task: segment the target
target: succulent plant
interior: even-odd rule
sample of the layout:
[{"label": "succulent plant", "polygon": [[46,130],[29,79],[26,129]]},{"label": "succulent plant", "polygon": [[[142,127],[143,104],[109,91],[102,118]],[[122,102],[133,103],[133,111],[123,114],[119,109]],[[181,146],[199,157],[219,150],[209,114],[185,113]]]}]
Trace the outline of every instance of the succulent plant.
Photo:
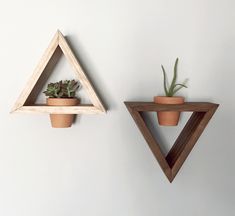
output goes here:
[{"label": "succulent plant", "polygon": [[177,91],[178,92],[181,88],[186,88],[188,87],[184,84],[186,84],[188,80],[187,78],[182,84],[180,83],[176,83],[177,79],[177,73],[178,61],[179,59],[177,58],[175,62],[174,69],[174,73],[172,81],[169,87],[167,80],[167,76],[164,68],[163,65],[161,65],[163,73],[164,79],[164,88],[165,94],[167,97],[171,97],[175,95]]},{"label": "succulent plant", "polygon": [[71,80],[66,80],[62,81],[61,79],[61,81],[53,83],[49,83],[47,87],[47,90],[43,92],[44,94],[50,98],[74,98],[76,94],[76,92],[80,85],[78,82],[79,81]]}]

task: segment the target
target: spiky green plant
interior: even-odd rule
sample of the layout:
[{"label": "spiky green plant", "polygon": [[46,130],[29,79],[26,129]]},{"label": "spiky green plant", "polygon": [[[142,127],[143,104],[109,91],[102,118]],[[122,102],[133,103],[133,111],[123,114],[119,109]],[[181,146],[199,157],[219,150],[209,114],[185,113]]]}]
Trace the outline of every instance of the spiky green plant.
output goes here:
[{"label": "spiky green plant", "polygon": [[187,78],[182,84],[180,83],[176,83],[177,81],[177,75],[178,61],[179,59],[177,58],[175,62],[174,68],[174,72],[172,81],[170,85],[168,85],[167,76],[164,68],[162,64],[161,67],[163,72],[164,80],[164,87],[165,95],[168,97],[173,97],[176,93],[177,92],[182,88],[187,88],[187,86],[185,85],[187,81]]},{"label": "spiky green plant", "polygon": [[61,79],[61,81],[53,83],[49,83],[47,87],[47,90],[43,92],[44,94],[50,98],[74,98],[78,89],[80,85],[78,82],[79,81],[71,80],[66,80],[62,81]]}]

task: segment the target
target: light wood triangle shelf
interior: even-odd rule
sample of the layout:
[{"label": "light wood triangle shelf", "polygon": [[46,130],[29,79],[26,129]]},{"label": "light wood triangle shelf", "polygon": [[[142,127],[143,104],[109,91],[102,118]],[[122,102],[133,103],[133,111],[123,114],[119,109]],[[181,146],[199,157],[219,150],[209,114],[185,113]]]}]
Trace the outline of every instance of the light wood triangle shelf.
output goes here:
[{"label": "light wood triangle shelf", "polygon": [[[12,113],[16,112],[37,113],[64,114],[98,114],[107,112],[105,108],[95,91],[91,83],[87,77],[80,64],[66,40],[62,33],[58,30],[51,41],[48,47],[44,53],[34,72],[32,76],[29,80],[12,109]],[[52,57],[56,52],[57,48],[60,48],[62,52],[65,56],[67,60],[72,67],[75,74],[80,83],[87,94],[92,104],[85,105],[71,106],[48,106],[45,104],[40,105],[36,104],[28,104],[27,101],[30,101],[31,94],[34,88],[37,87],[40,77],[42,77],[46,67],[52,58]]]}]

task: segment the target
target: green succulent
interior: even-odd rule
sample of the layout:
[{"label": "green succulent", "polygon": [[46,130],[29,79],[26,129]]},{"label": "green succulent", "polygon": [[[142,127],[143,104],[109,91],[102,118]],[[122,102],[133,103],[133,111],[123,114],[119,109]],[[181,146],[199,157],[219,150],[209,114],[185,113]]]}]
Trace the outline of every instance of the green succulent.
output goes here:
[{"label": "green succulent", "polygon": [[53,83],[49,83],[47,87],[47,90],[43,92],[44,94],[50,98],[74,98],[76,94],[76,92],[80,86],[81,85],[77,82],[79,81],[71,80],[66,80],[62,81],[61,79],[61,81]]},{"label": "green succulent", "polygon": [[187,78],[182,84],[180,83],[176,83],[177,79],[177,73],[178,61],[179,59],[177,58],[175,62],[174,69],[174,73],[172,81],[169,87],[169,84],[168,86],[167,76],[164,68],[162,64],[161,67],[163,72],[164,80],[164,88],[165,94],[167,97],[171,97],[175,95],[177,91],[178,92],[181,88],[187,88],[186,84],[188,80]]}]

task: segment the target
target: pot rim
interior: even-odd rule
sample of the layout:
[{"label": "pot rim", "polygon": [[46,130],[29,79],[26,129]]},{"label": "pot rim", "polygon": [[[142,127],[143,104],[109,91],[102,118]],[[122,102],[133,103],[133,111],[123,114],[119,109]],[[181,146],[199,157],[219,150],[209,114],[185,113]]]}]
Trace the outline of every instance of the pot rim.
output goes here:
[{"label": "pot rim", "polygon": [[47,100],[80,100],[77,98],[47,98]]},{"label": "pot rim", "polygon": [[[50,102],[52,104],[48,106],[63,106],[63,104],[59,105],[54,105],[55,102],[55,104],[59,103],[57,104],[64,103],[76,103],[77,105],[79,104],[81,103],[80,99],[76,98],[47,98],[46,101],[47,106]],[[72,106],[76,106],[76,105],[72,105]]]},{"label": "pot rim", "polygon": [[156,97],[161,98],[170,98],[168,99],[173,98],[186,98],[183,96],[170,96],[172,97],[168,96],[154,96],[154,98],[158,98]]}]

